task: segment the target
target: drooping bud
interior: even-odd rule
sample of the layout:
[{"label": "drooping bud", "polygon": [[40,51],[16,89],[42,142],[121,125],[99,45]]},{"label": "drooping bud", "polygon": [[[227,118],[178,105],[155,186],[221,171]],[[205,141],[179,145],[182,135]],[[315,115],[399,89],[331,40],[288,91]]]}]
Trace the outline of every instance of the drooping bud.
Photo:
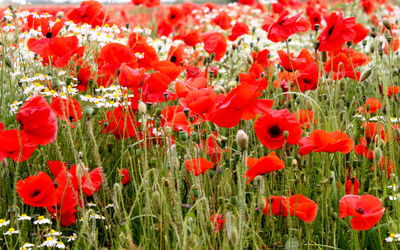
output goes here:
[{"label": "drooping bud", "polygon": [[366,80],[370,77],[371,73],[372,73],[373,67],[367,70],[362,73],[360,78],[360,82],[362,82]]},{"label": "drooping bud", "polygon": [[382,21],[383,26],[387,29],[391,31],[392,29],[391,23],[390,22],[387,18],[383,18]]}]

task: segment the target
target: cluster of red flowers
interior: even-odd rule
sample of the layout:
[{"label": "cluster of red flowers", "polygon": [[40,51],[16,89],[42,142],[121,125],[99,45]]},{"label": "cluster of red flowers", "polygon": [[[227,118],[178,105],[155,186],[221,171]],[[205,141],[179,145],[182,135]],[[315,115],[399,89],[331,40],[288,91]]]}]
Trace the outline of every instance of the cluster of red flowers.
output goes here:
[{"label": "cluster of red flowers", "polygon": [[43,172],[39,172],[37,175],[29,177],[23,180],[19,180],[16,185],[18,195],[22,198],[25,204],[36,207],[45,207],[53,217],[59,221],[64,226],[72,225],[76,220],[76,206],[83,206],[83,199],[81,192],[87,196],[91,196],[98,191],[101,186],[103,179],[102,173],[100,168],[96,168],[89,172],[82,164],[72,165],[69,170],[66,163],[58,161],[49,161],[48,163],[51,173],[55,178],[53,181],[50,176]]},{"label": "cluster of red flowers", "polygon": [[[288,108],[274,109],[274,100],[266,98],[265,91],[272,82],[271,72],[275,63],[280,65],[273,87],[279,88],[284,92],[292,90],[303,92],[316,90],[324,73],[332,80],[350,78],[356,81],[364,80],[357,68],[370,62],[370,58],[363,53],[354,50],[351,46],[364,40],[370,31],[356,21],[355,17],[344,18],[341,11],[329,13],[322,4],[311,1],[304,3],[297,1],[279,1],[271,6],[273,15],[264,17],[262,29],[267,32],[265,38],[275,43],[286,42],[287,50],[277,50],[279,59],[271,61],[269,49],[252,50],[248,56],[249,68],[244,72],[238,74],[238,82],[226,89],[212,82],[221,69],[210,64],[224,60],[231,42],[251,33],[247,23],[237,21],[226,11],[220,11],[217,5],[207,2],[201,9],[198,4],[187,3],[177,6],[162,7],[162,13],[157,13],[157,34],[182,41],[170,47],[165,59],[160,56],[144,34],[139,32],[131,32],[126,44],[111,42],[104,45],[94,56],[95,66],[91,66],[86,58],[87,48],[81,45],[78,35],[61,36],[66,22],[71,21],[77,24],[88,24],[93,28],[114,22],[103,5],[95,1],[83,1],[79,7],[71,9],[65,17],[58,19],[29,15],[24,30],[41,30],[40,38],[30,38],[27,42],[27,47],[43,65],[70,70],[78,80],[77,90],[84,92],[91,89],[89,80],[104,89],[118,82],[128,105],[121,105],[105,112],[105,118],[99,122],[103,134],[111,134],[118,140],[133,138],[146,146],[158,142],[159,127],[170,128],[176,133],[171,133],[170,143],[174,144],[174,135],[180,133],[195,134],[194,126],[209,122],[219,127],[230,128],[237,126],[243,121],[254,121],[254,131],[261,144],[271,151],[265,156],[246,158],[246,164],[249,168],[243,177],[250,183],[258,176],[284,169],[283,152],[293,148],[301,157],[322,152],[347,154],[353,151],[363,157],[374,159],[377,154],[369,147],[379,140],[384,142],[388,140],[384,125],[379,123],[369,122],[364,123],[365,137],[360,137],[358,146],[345,132],[313,129],[319,125],[312,110],[298,110],[292,113]],[[71,96],[53,96],[50,106],[42,96],[35,95],[23,104],[16,117],[21,129],[4,130],[4,125],[0,123],[0,161],[8,157],[19,163],[29,159],[39,145],[46,145],[54,141],[57,135],[57,117],[74,127],[74,123],[82,119],[82,108],[79,102]],[[76,209],[84,203],[80,192],[90,196],[99,190],[103,178],[100,167],[90,172],[79,164],[68,169],[67,164],[60,162],[49,162],[50,170],[55,179],[42,172],[17,182],[17,191],[26,204],[37,207],[44,207],[64,225],[71,225],[75,220]],[[354,216],[350,223],[355,230],[369,229],[379,221],[384,211],[379,200],[371,195],[357,196],[360,186],[359,180],[349,174],[345,185],[346,195],[340,201],[340,217]],[[263,211],[266,215],[295,216],[310,224],[317,216],[318,204],[301,194],[289,196],[269,196]],[[220,135],[215,133],[198,140],[196,146],[203,156],[185,160],[183,164],[189,172],[195,176],[201,175],[221,164],[224,150],[217,142]],[[313,51],[303,48],[297,56],[290,52],[289,45],[293,36],[314,29],[316,39]],[[194,12],[204,14],[218,9],[211,22],[224,31],[187,27],[190,20],[200,27],[194,19]],[[368,98],[358,111],[363,114],[379,114],[384,107],[378,98]],[[138,119],[138,112],[158,103],[168,104],[156,115],[156,119]],[[381,157],[378,165],[390,176],[394,171],[393,160]],[[215,231],[219,231],[225,221],[223,215],[216,214],[211,217]],[[132,0],[132,4],[154,7],[159,5],[159,0]],[[240,0],[239,4],[250,6],[263,12],[263,6],[254,0]],[[306,5],[305,18],[302,11],[289,17],[289,4],[293,7]],[[131,176],[128,169],[121,169],[122,182],[125,186],[130,182]],[[383,95],[396,96],[400,88],[391,85]],[[395,51],[397,38],[392,32],[393,39],[386,49]],[[368,0],[363,0],[361,4],[368,14]],[[203,44],[203,52],[196,51],[198,44]]]}]

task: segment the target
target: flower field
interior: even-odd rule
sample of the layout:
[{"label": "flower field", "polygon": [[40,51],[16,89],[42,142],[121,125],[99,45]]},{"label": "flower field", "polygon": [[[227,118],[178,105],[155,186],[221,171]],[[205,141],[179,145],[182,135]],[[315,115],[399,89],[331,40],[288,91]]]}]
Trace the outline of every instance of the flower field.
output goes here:
[{"label": "flower field", "polygon": [[400,114],[399,6],[388,0],[299,1],[280,0],[271,2],[248,0],[222,5],[212,3],[198,4],[187,2],[177,5],[164,5],[156,0],[132,0],[130,4],[114,5],[85,0],[79,5],[32,6],[19,1],[0,10],[0,249],[34,249],[39,248],[64,249],[397,249],[400,245],[400,193],[399,189],[400,137]]}]

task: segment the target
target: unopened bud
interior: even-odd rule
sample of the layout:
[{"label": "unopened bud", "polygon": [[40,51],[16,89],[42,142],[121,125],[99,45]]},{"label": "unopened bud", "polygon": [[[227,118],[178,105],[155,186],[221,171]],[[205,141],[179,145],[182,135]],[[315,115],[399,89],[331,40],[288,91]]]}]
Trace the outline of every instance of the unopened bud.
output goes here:
[{"label": "unopened bud", "polygon": [[382,21],[383,26],[387,29],[391,31],[392,29],[391,23],[390,22],[387,18],[383,18]]},{"label": "unopened bud", "polygon": [[236,246],[238,242],[239,238],[239,236],[237,228],[235,224],[231,218],[226,228],[227,228],[227,235],[229,240],[233,246]]},{"label": "unopened bud", "polygon": [[375,159],[377,159],[379,161],[381,158],[383,153],[381,149],[382,148],[377,147],[376,149],[375,147],[374,154]]},{"label": "unopened bud", "polygon": [[253,62],[253,61],[252,57],[248,56],[247,58],[247,62],[248,64],[252,64]]},{"label": "unopened bud", "polygon": [[138,111],[143,114],[147,113],[147,107],[145,103],[143,102],[139,102],[138,105]]},{"label": "unopened bud", "polygon": [[320,27],[320,24],[314,24],[314,28],[317,33]]},{"label": "unopened bud", "polygon": [[247,134],[243,130],[239,130],[236,135],[236,139],[235,137],[238,146],[241,151],[243,151],[247,149],[248,148],[249,138]]},{"label": "unopened bud", "polygon": [[161,202],[160,202],[161,200],[159,190],[158,192],[157,190],[152,193],[152,204],[154,208],[158,211],[161,209]]},{"label": "unopened bud", "polygon": [[293,159],[291,164],[293,167],[297,167],[298,166],[298,162],[297,159]]},{"label": "unopened bud", "polygon": [[283,133],[284,138],[288,138],[289,135],[289,131],[285,130]]},{"label": "unopened bud", "polygon": [[371,68],[367,70],[362,73],[360,78],[360,82],[362,82],[368,79],[372,73],[373,68]]},{"label": "unopened bud", "polygon": [[328,58],[326,51],[324,51],[321,53],[322,61],[322,62],[326,62],[327,60],[327,56]]},{"label": "unopened bud", "polygon": [[57,18],[61,19],[64,15],[64,12],[62,11],[57,12],[57,16],[56,14]]},{"label": "unopened bud", "polygon": [[214,87],[214,92],[216,92],[218,94],[225,94],[226,92],[226,90],[221,85],[217,85],[215,86]]}]

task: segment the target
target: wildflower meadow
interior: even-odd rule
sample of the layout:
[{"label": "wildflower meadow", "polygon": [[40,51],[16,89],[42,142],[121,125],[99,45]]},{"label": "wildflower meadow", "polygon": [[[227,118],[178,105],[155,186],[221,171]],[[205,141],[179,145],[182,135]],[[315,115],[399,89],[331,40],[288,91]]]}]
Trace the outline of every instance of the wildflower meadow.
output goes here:
[{"label": "wildflower meadow", "polygon": [[400,111],[399,2],[388,0],[277,0],[272,1],[240,0],[234,3],[192,3],[166,4],[156,0],[134,0],[125,4],[102,3],[92,0],[70,5],[33,5],[19,0],[0,5],[0,249],[363,249],[398,249],[400,245]]}]

